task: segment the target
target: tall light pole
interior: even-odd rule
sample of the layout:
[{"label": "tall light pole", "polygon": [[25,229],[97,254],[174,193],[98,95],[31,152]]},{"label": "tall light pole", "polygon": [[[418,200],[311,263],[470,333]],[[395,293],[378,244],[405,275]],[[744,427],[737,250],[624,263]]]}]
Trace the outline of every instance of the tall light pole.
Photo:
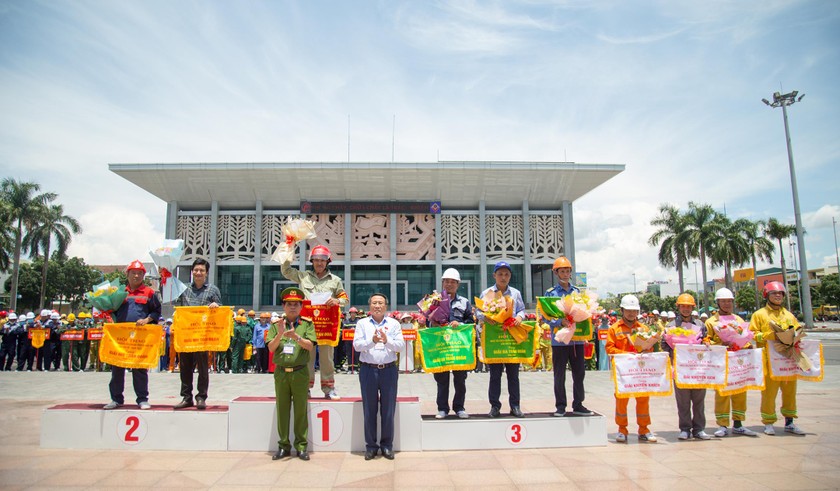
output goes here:
[{"label": "tall light pole", "polygon": [[637,274],[633,273],[633,278],[634,288],[633,290],[635,294],[637,292],[636,287],[636,275]]},{"label": "tall light pole", "polygon": [[836,221],[834,217],[832,218],[833,226],[834,237],[835,247],[835,251],[837,270],[838,278],[840,278],[840,253],[838,253],[838,247],[836,229]]},{"label": "tall light pole", "polygon": [[813,328],[813,316],[806,256],[804,236],[800,211],[797,184],[788,120],[786,107],[802,100],[805,94],[799,95],[797,90],[786,94],[774,93],[772,102],[762,99],[765,104],[774,108],[782,106],[791,181],[797,241],[799,250],[800,272],[800,297],[805,324],[809,328]]},{"label": "tall light pole", "polygon": [[[696,292],[695,292],[698,297],[698,299],[700,299],[700,295],[698,275],[698,268],[697,270],[698,262],[693,260],[695,272],[695,286]],[[700,302],[701,308],[704,306],[705,296],[704,296]]]}]

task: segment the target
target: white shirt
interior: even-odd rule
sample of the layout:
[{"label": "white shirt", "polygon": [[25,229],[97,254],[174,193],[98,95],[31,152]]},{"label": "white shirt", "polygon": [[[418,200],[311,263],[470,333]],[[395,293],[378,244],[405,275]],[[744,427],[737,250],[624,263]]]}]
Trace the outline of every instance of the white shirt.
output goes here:
[{"label": "white shirt", "polygon": [[[367,317],[358,321],[355,330],[353,343],[354,349],[360,353],[359,359],[361,362],[375,365],[392,363],[396,361],[397,357],[396,353],[404,349],[405,344],[400,323],[392,318],[385,316],[381,323],[376,323],[372,317]],[[385,329],[387,341],[383,343],[374,343],[373,338],[378,329]]]}]

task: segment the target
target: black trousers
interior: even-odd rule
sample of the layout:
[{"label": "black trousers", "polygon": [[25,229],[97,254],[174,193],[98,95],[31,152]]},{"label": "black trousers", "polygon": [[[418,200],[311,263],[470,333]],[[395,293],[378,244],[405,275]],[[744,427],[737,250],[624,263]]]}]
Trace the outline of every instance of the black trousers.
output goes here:
[{"label": "black trousers", "polygon": [[261,348],[255,348],[255,352],[257,356],[256,360],[255,369],[256,373],[268,373],[269,350],[266,346]]},{"label": "black trousers", "polygon": [[492,364],[488,364],[490,379],[488,391],[488,397],[492,407],[500,409],[501,407],[500,397],[501,393],[501,377],[503,372],[507,372],[507,378],[509,397],[509,404],[512,408],[520,405],[520,391],[519,370],[520,364],[514,363],[507,363],[501,364],[496,363]]},{"label": "black trousers", "polygon": [[193,388],[193,372],[197,368],[198,374],[196,398],[206,400],[209,386],[208,357],[208,351],[186,353],[188,352],[179,353],[180,364],[181,396],[185,399],[190,401],[194,398],[192,394]]},{"label": "black trousers", "polygon": [[583,401],[585,397],[584,388],[585,367],[584,344],[573,344],[566,346],[552,346],[554,382],[555,405],[557,412],[564,412],[567,405],[567,399],[565,387],[566,373],[566,366],[570,364],[573,383],[573,401],[572,408],[576,409],[582,406]]},{"label": "black trousers", "polygon": [[[109,389],[112,400],[120,404],[124,404],[125,368],[115,366],[111,366],[111,380],[109,384]],[[144,401],[148,401],[149,390],[148,389],[148,370],[144,369],[132,369],[133,386],[136,396],[136,402],[139,403]]]},{"label": "black trousers", "polygon": [[443,411],[448,413],[450,409],[449,402],[449,393],[450,373],[454,381],[455,394],[452,403],[452,408],[456,413],[465,410],[464,406],[466,390],[466,382],[468,371],[449,371],[432,374],[437,384],[437,405],[438,411]]},{"label": "black trousers", "polygon": [[[398,370],[395,364],[391,363],[381,369],[364,364],[360,367],[359,374],[364,418],[364,430],[366,449],[375,451],[381,448],[393,450],[394,428],[398,380]],[[378,413],[381,414],[381,431],[377,440],[377,433]]]}]

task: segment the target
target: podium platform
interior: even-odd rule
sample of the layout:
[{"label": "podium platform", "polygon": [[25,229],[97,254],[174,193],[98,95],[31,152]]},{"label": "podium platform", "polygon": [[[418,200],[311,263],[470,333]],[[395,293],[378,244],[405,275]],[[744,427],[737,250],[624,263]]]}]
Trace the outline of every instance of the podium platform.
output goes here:
[{"label": "podium platform", "polygon": [[[202,412],[192,408],[175,411],[172,406],[157,406],[145,411],[134,405],[128,405],[116,410],[104,411],[101,404],[63,404],[50,407],[42,411],[41,446],[45,448],[71,448],[136,450],[251,451],[272,452],[278,449],[276,406],[274,397],[237,397],[227,405],[212,405]],[[499,449],[510,448],[545,448],[603,446],[607,444],[606,418],[602,415],[554,417],[547,413],[527,414],[525,418],[473,416],[467,420],[452,416],[439,420],[431,416],[421,416],[419,397],[399,397],[397,402],[394,449],[398,451]],[[361,452],[365,449],[361,398],[349,397],[337,401],[318,398],[309,398],[309,450],[315,452]]]}]

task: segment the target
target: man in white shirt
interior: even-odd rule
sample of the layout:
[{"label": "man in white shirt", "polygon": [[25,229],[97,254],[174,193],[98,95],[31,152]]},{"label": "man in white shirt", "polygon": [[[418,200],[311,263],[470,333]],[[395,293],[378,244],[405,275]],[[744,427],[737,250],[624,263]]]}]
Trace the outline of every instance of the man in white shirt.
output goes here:
[{"label": "man in white shirt", "polygon": [[[398,376],[397,352],[402,351],[405,345],[400,324],[394,319],[387,316],[387,297],[380,293],[374,293],[369,299],[370,316],[360,320],[356,326],[353,343],[354,349],[360,353],[359,360],[361,365],[359,375],[363,407],[365,440],[366,444],[365,460],[372,460],[380,450],[385,458],[390,460],[394,459],[393,445]],[[377,442],[377,415],[381,410],[381,433]]]}]

